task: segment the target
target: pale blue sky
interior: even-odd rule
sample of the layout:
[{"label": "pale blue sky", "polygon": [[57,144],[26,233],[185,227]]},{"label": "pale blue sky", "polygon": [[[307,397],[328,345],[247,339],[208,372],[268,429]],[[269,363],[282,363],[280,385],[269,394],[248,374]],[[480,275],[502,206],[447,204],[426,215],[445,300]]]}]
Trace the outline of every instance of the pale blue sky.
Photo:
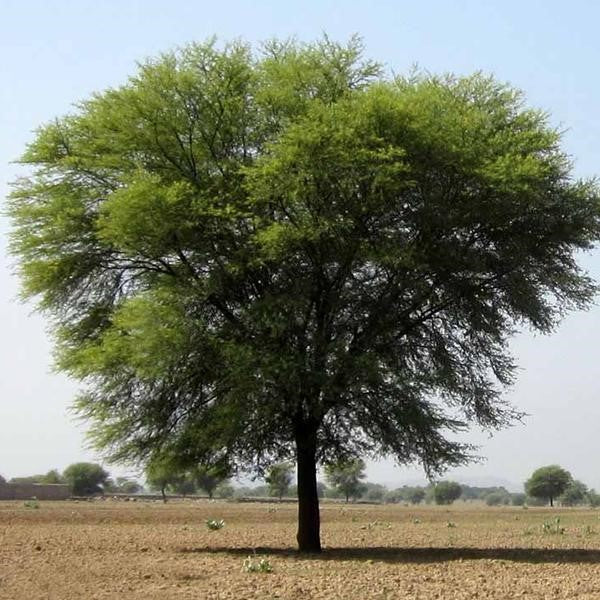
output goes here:
[{"label": "pale blue sky", "polygon": [[[355,32],[363,36],[368,56],[384,63],[391,70],[402,74],[415,64],[432,72],[470,73],[481,69],[524,90],[529,104],[549,111],[553,123],[565,130],[564,149],[575,158],[575,175],[588,177],[600,172],[600,85],[597,73],[600,56],[600,4],[590,1],[398,1],[213,2],[132,0],[70,1],[0,0],[0,198],[20,170],[9,162],[17,158],[38,125],[71,109],[71,105],[96,90],[117,85],[135,70],[135,61],[188,42],[216,35],[222,40],[241,38],[252,42],[274,37],[294,36],[308,41],[325,32],[333,39],[344,40]],[[600,307],[569,317],[552,337],[520,336],[513,346],[522,370],[517,384],[507,396],[530,416],[525,424],[492,437],[474,433],[469,439],[481,444],[487,462],[448,474],[458,479],[500,477],[518,484],[538,465],[559,462],[589,484],[600,488],[600,470],[596,459],[600,454],[600,383],[597,378],[596,350],[600,329]],[[83,426],[75,424],[66,411],[77,385],[50,371],[52,347],[45,334],[44,320],[16,302],[17,285],[6,256],[7,221],[0,218],[0,366],[0,473],[8,477],[59,468],[93,454],[83,449]],[[387,462],[369,466],[370,478],[394,484],[420,477],[419,469],[395,468]],[[600,277],[600,253],[584,258],[587,268]]]}]

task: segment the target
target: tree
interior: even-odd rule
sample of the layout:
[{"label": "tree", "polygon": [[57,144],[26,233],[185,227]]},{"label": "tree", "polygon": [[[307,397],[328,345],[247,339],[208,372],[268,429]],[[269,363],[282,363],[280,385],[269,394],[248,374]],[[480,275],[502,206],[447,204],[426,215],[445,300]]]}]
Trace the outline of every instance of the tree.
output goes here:
[{"label": "tree", "polygon": [[521,93],[482,75],[461,78],[421,75],[387,78],[377,64],[364,60],[359,39],[342,46],[326,39],[313,44],[271,41],[257,54],[244,44],[195,44],[144,63],[128,82],[84,101],[76,112],[41,128],[21,159],[31,173],[17,182],[11,195],[12,251],[19,259],[25,297],[36,298],[55,324],[58,366],[86,384],[74,408],[92,423],[91,440],[114,461],[146,461],[159,448],[169,447],[191,465],[222,459],[262,474],[273,462],[295,460],[298,484],[298,546],[303,551],[320,551],[320,518],[316,476],[319,465],[376,453],[403,463],[421,461],[429,477],[472,460],[474,450],[453,436],[473,423],[492,430],[507,425],[520,415],[500,398],[516,371],[507,346],[516,324],[549,333],[567,310],[589,306],[596,288],[576,262],[577,253],[591,248],[599,236],[599,202],[595,183],[572,180],[569,158],[560,149],[560,136],[542,112],[526,108]]},{"label": "tree", "polygon": [[218,486],[225,483],[230,476],[231,472],[228,465],[216,465],[208,467],[199,465],[192,472],[193,477],[197,486],[208,493],[210,499],[212,499],[215,491]]},{"label": "tree", "polygon": [[597,493],[594,489],[590,489],[588,492],[587,497],[589,503],[591,507],[596,507],[600,506],[600,494]]},{"label": "tree", "polygon": [[362,459],[355,459],[348,461],[341,461],[334,464],[329,464],[325,466],[325,474],[328,484],[344,497],[346,502],[351,498],[356,499],[361,495],[365,488],[361,480],[366,478],[365,470],[366,466]]},{"label": "tree", "polygon": [[196,479],[194,475],[190,473],[184,473],[171,484],[170,487],[175,493],[184,496],[191,495],[196,493],[198,488]]},{"label": "tree", "polygon": [[160,491],[164,502],[167,502],[166,492],[168,488],[176,486],[178,482],[182,479],[182,475],[174,464],[173,458],[165,454],[160,454],[156,453],[147,463],[145,469],[146,481],[150,489]]},{"label": "tree", "polygon": [[102,466],[94,463],[81,462],[75,463],[67,467],[63,473],[64,480],[69,484],[74,495],[85,496],[103,493],[103,487],[109,479],[109,473],[102,468]]},{"label": "tree", "polygon": [[0,485],[5,484],[7,483],[5,478],[1,475],[0,476]]},{"label": "tree", "polygon": [[421,503],[424,499],[426,494],[424,487],[414,487],[408,489],[405,497],[409,502],[413,504],[417,504]]},{"label": "tree", "polygon": [[127,477],[119,476],[114,483],[110,486],[110,490],[105,488],[105,491],[109,491],[111,493],[136,494],[139,494],[143,489],[141,485],[138,482]]},{"label": "tree", "polygon": [[272,496],[277,496],[281,500],[284,494],[286,494],[289,488],[293,478],[293,465],[284,461],[283,463],[277,463],[271,466],[265,479],[265,481],[269,487],[269,494]]},{"label": "tree", "polygon": [[525,483],[525,488],[526,492],[529,496],[543,500],[549,501],[551,507],[553,505],[553,501],[564,492],[572,481],[572,477],[570,473],[558,465],[551,465],[537,469]]},{"label": "tree", "polygon": [[586,485],[580,481],[576,480],[571,480],[559,498],[560,502],[563,506],[575,506],[583,504],[588,500],[588,489]]},{"label": "tree", "polygon": [[49,471],[44,475],[40,479],[40,483],[49,484],[64,484],[66,479],[62,476],[57,469],[53,469]]},{"label": "tree", "polygon": [[381,502],[388,491],[384,485],[373,483],[368,483],[368,482],[363,485],[362,497],[369,501],[376,502]]},{"label": "tree", "polygon": [[437,505],[450,505],[461,496],[462,491],[461,487],[458,483],[450,481],[442,481],[437,483],[433,489],[434,498]]},{"label": "tree", "polygon": [[233,498],[235,494],[235,488],[230,484],[225,481],[218,485],[214,493],[218,498],[225,499]]},{"label": "tree", "polygon": [[484,498],[486,505],[490,506],[494,506],[507,505],[511,502],[511,495],[506,491],[495,491],[487,494]]},{"label": "tree", "polygon": [[526,503],[526,494],[522,493],[515,493],[511,494],[511,502],[513,506],[524,506]]}]

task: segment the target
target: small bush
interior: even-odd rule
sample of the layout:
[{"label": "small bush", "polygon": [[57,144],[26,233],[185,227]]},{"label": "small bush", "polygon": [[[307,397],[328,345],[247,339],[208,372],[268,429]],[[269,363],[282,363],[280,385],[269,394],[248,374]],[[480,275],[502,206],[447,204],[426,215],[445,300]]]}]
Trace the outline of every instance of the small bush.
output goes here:
[{"label": "small bush", "polygon": [[38,500],[35,497],[31,499],[24,502],[24,507],[30,509],[39,509],[40,507]]},{"label": "small bush", "polygon": [[207,521],[206,519],[206,525],[209,530],[218,530],[222,529],[225,525],[225,523],[223,519],[219,520],[208,519]]},{"label": "small bush", "polygon": [[255,554],[254,556],[249,556],[244,560],[243,564],[242,571],[248,573],[252,573],[256,572],[263,573],[270,573],[274,570],[268,559],[264,558],[258,559]]}]

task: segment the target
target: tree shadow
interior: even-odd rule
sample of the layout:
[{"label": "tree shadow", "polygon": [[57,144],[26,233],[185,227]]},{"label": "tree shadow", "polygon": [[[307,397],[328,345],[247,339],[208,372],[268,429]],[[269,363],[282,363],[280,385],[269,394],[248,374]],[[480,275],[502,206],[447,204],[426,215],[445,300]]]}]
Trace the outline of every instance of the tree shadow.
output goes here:
[{"label": "tree shadow", "polygon": [[205,546],[204,547],[182,548],[181,553],[201,553],[216,554],[220,553],[244,557],[254,554],[289,557],[295,559],[349,561],[378,561],[392,563],[430,563],[463,560],[501,560],[531,563],[600,563],[600,549],[570,548],[485,548],[463,547],[364,547],[332,547],[324,549],[322,553],[301,553],[292,548],[272,547],[241,547],[240,548]]}]

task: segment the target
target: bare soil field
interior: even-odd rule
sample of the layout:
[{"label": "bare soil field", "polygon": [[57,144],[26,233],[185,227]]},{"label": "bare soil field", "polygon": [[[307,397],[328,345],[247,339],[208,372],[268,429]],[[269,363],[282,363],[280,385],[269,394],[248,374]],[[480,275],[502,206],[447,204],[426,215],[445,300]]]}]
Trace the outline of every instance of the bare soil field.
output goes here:
[{"label": "bare soil field", "polygon": [[[13,600],[130,599],[273,600],[352,599],[559,599],[600,599],[600,513],[594,510],[491,508],[458,504],[449,508],[326,504],[322,508],[322,538],[325,550],[321,556],[295,554],[296,505],[290,504],[239,504],[216,501],[133,502],[107,501],[85,502],[42,502],[38,509],[26,508],[22,502],[0,502],[0,598]],[[243,572],[243,561],[250,555],[268,560],[273,572]],[[224,529],[209,531],[205,519],[225,519]]]}]

